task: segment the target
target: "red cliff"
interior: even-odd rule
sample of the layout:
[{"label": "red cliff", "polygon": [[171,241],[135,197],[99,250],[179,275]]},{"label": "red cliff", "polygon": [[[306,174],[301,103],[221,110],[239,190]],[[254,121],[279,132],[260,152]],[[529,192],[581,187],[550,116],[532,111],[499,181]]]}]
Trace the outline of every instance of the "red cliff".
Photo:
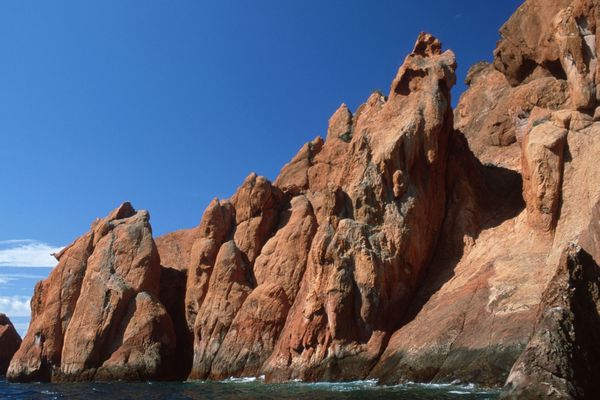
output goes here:
[{"label": "red cliff", "polygon": [[344,104],[331,116],[325,140],[319,137],[304,145],[273,182],[251,173],[229,200],[213,199],[197,227],[152,239],[148,214],[126,204],[93,225],[91,230],[58,255],[60,263],[47,280],[37,285],[32,304],[32,325],[8,371],[9,380],[158,379],[221,379],[232,376],[265,376],[268,381],[378,379],[381,383],[458,381],[505,387],[505,397],[561,396],[575,398],[594,393],[593,355],[599,353],[595,330],[600,306],[598,290],[600,175],[596,158],[600,151],[599,67],[595,51],[600,43],[596,31],[600,5],[591,0],[526,1],[502,28],[493,63],[475,64],[467,75],[468,88],[453,111],[449,92],[455,82],[456,57],[431,35],[421,34],[393,80],[388,94],[374,92],[354,113]]}]

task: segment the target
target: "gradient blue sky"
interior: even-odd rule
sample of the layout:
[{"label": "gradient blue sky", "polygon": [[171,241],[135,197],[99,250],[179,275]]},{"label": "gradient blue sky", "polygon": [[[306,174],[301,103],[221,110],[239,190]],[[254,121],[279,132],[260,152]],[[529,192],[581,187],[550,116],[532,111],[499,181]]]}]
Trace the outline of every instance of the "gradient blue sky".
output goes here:
[{"label": "gradient blue sky", "polygon": [[130,200],[136,208],[150,210],[155,235],[196,225],[206,205],[214,196],[229,197],[251,170],[272,179],[305,142],[325,133],[328,118],[343,101],[355,110],[375,88],[387,92],[391,81],[420,31],[430,31],[457,53],[459,82],[453,94],[457,97],[464,88],[462,81],[470,64],[492,57],[499,28],[521,2],[516,0],[488,1],[327,1],[321,0],[299,1],[157,1],[43,1],[4,0],[0,4],[0,265],[12,264],[5,251],[16,251],[8,240],[32,239],[26,246],[41,246],[46,255],[52,248],[67,244],[86,231],[94,218],[103,215],[123,201]]}]

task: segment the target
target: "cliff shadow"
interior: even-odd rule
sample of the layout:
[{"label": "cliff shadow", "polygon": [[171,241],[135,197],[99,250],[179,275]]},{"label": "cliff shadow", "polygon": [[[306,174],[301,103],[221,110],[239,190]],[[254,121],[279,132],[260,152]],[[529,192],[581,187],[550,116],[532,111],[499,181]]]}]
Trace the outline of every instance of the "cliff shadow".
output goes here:
[{"label": "cliff shadow", "polygon": [[165,307],[172,320],[176,336],[176,348],[174,358],[167,361],[168,367],[165,371],[165,379],[172,380],[185,380],[191,371],[193,358],[193,338],[192,334],[188,329],[185,311],[185,298],[187,279],[187,271],[161,266],[160,293],[160,301]]},{"label": "cliff shadow", "polygon": [[400,327],[412,321],[435,293],[455,275],[455,269],[464,255],[466,236],[476,241],[482,231],[496,227],[520,214],[525,207],[522,191],[523,184],[521,175],[517,172],[509,169],[489,164],[483,165],[470,150],[466,138],[459,132],[455,132],[450,139],[446,186],[446,212],[436,247],[428,267],[423,273],[420,280],[421,284],[417,289],[409,307],[402,320]]}]

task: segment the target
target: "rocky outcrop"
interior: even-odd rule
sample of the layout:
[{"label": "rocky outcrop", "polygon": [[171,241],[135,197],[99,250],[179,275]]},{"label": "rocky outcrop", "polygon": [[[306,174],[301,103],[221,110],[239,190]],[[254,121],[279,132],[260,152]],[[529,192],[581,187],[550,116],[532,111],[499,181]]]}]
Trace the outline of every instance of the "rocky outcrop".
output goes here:
[{"label": "rocky outcrop", "polygon": [[309,201],[301,194],[292,199],[288,210],[282,212],[280,226],[275,235],[265,243],[260,255],[256,260],[253,268],[257,286],[250,294],[237,314],[225,337],[211,369],[211,378],[223,378],[231,376],[253,376],[258,375],[266,359],[273,351],[289,312],[290,307],[297,294],[304,272],[311,243],[316,230],[316,219]]},{"label": "rocky outcrop", "polygon": [[577,245],[571,244],[565,251],[561,259],[560,265],[543,296],[535,330],[527,346],[511,370],[503,394],[503,398],[528,399],[538,399],[542,398],[561,399],[598,398],[600,394],[598,383],[600,372],[595,366],[595,362],[600,356],[600,313],[600,268],[589,254]]},{"label": "rocky outcrop", "polygon": [[190,258],[192,247],[199,233],[199,227],[179,230],[159,237],[155,239],[155,242],[160,255],[161,263],[163,267],[182,271],[186,271],[190,262]]},{"label": "rocky outcrop", "polygon": [[454,82],[455,56],[449,51],[442,53],[439,40],[423,33],[418,39],[412,54],[408,56],[393,82],[387,99],[376,93],[352,116],[344,104],[331,118],[326,141],[308,171],[309,188],[305,195],[313,205],[318,224],[309,253],[303,280],[274,350],[262,369],[268,379],[329,380],[366,377],[383,349],[388,337],[399,324],[399,319],[409,300],[429,259],[441,226],[445,205],[443,186],[447,155],[447,145],[452,126],[449,91]]},{"label": "rocky outcrop", "polygon": [[567,81],[550,76],[536,79],[514,87],[510,85],[508,78],[488,63],[482,62],[471,67],[466,78],[469,89],[462,96],[455,110],[455,127],[468,138],[469,146],[482,163],[517,170],[521,168],[519,141],[525,133],[531,120],[536,120],[547,115],[547,112],[570,107],[570,100]]},{"label": "rocky outcrop", "polygon": [[566,78],[561,65],[559,48],[554,40],[555,32],[555,27],[552,22],[558,13],[570,6],[574,2],[570,0],[527,0],[519,8],[501,28],[500,33],[502,37],[494,53],[494,66],[507,77],[511,85],[515,86],[528,81],[542,77],[551,76]]},{"label": "rocky outcrop", "polygon": [[502,397],[508,399],[560,398],[564,399],[597,398],[600,394],[597,383],[600,377],[595,366],[595,361],[600,354],[600,346],[598,346],[600,322],[600,267],[598,263],[600,259],[600,202],[592,207],[590,222],[577,239],[567,245],[561,255],[559,264],[552,279],[545,290],[537,313],[535,329],[527,346],[512,368],[503,390]]},{"label": "rocky outcrop", "polygon": [[58,265],[46,280],[38,283],[35,288],[31,303],[31,321],[26,335],[21,346],[15,355],[7,372],[8,379],[23,381],[34,380],[48,381],[52,378],[54,371],[60,367],[61,356],[64,339],[64,334],[69,324],[79,297],[88,259],[92,254],[94,233],[90,231],[62,250],[56,257],[60,260]]},{"label": "rocky outcrop", "polygon": [[250,279],[250,267],[244,259],[243,254],[234,241],[228,241],[222,245],[217,256],[208,286],[207,294],[197,316],[194,327],[194,361],[190,377],[194,379],[206,378],[210,374],[212,363],[220,348],[223,340],[229,330],[235,316],[252,290],[252,283]]},{"label": "rocky outcrop", "polygon": [[549,2],[541,0],[527,0],[500,30],[502,37],[495,52],[495,67],[504,74],[513,86],[545,76],[554,76],[568,81],[571,100],[575,110],[592,110],[600,96],[597,90],[597,77],[598,73],[597,52],[599,40],[596,36],[600,7],[595,0],[558,0]]},{"label": "rocky outcrop", "polygon": [[160,286],[160,259],[152,237],[148,212],[135,211],[129,203],[124,203],[107,217],[94,222],[90,231],[58,254],[59,263],[48,279],[37,284],[32,301],[32,320],[28,331],[19,350],[11,362],[7,375],[9,379],[22,381],[35,380],[141,379],[157,379],[168,375],[168,363],[176,345],[172,319],[158,299]]},{"label": "rocky outcrop", "polygon": [[522,161],[523,191],[530,223],[534,227],[547,231],[553,229],[556,222],[561,193],[564,155],[568,125],[564,127],[563,121],[557,121],[558,124],[552,121],[536,120],[537,124],[530,129],[522,139]]},{"label": "rocky outcrop", "polygon": [[[438,190],[444,183],[448,139],[452,130],[449,91],[454,82],[454,58],[451,52],[442,53],[439,40],[423,33],[393,82],[389,97],[376,93],[353,115],[344,104],[331,118],[326,141],[318,138],[304,146],[293,160],[283,168],[274,185],[264,178],[251,174],[230,200],[215,200],[209,205],[196,231],[188,260],[185,312],[193,358],[189,377],[218,379],[226,376],[267,374],[270,379],[320,379],[348,375],[366,376],[399,319],[388,318],[389,311],[405,308],[434,247],[444,215],[444,193]],[[157,240],[169,253],[177,246],[174,234]],[[337,372],[342,364],[348,364],[349,371]],[[361,365],[358,361],[364,358],[372,360]],[[190,236],[182,234],[187,245]],[[298,348],[297,340],[305,342]]]},{"label": "rocky outcrop", "polygon": [[[390,384],[407,381],[430,382],[476,382],[489,386],[502,384],[515,359],[526,342],[533,322],[529,308],[536,304],[537,298],[529,292],[538,285],[536,274],[541,270],[545,247],[533,248],[534,240],[524,241],[522,234],[528,227],[514,219],[523,209],[519,176],[511,171],[495,167],[482,167],[469,150],[465,138],[456,132],[451,143],[446,185],[448,194],[446,216],[439,241],[430,267],[399,329],[395,331],[379,361],[370,374],[371,378]],[[530,252],[527,257],[522,257],[525,249]],[[522,268],[524,260],[528,267]]]},{"label": "rocky outcrop", "polygon": [[577,398],[596,395],[592,358],[597,356],[598,262],[600,255],[600,172],[596,164],[600,148],[596,50],[597,2],[590,0],[526,1],[503,27],[493,63],[477,63],[467,74],[468,87],[453,113],[449,94],[455,79],[455,57],[433,36],[422,33],[395,77],[387,96],[375,91],[354,113],[343,103],[330,119],[326,134],[304,145],[273,182],[251,173],[229,200],[213,199],[196,228],[175,232],[152,240],[147,214],[124,204],[57,256],[61,262],[48,279],[38,285],[32,303],[32,326],[9,368],[10,380],[151,379],[221,379],[233,376],[265,376],[267,381],[376,379],[383,383],[420,382],[472,382],[489,386],[506,386],[505,397],[559,396]]},{"label": "rocky outcrop", "polygon": [[5,314],[0,313],[0,376],[4,376],[7,370],[10,361],[22,342],[21,338],[8,318]]}]

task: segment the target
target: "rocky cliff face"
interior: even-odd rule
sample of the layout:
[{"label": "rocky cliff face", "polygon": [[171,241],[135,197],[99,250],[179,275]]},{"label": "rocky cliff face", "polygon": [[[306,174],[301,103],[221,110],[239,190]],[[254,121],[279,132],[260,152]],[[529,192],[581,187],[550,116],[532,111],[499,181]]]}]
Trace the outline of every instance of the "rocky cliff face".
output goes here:
[{"label": "rocky cliff face", "polygon": [[19,335],[16,331],[13,325],[6,315],[0,313],[0,376],[4,376],[11,360],[14,354],[18,349],[21,344],[21,339]]},{"label": "rocky cliff face", "polygon": [[440,42],[428,35],[422,35],[394,81],[388,98],[377,92],[354,114],[344,105],[331,117],[326,141],[319,138],[307,144],[283,170],[274,185],[261,177],[250,175],[230,201],[212,201],[200,225],[200,233],[191,253],[186,300],[187,324],[193,333],[194,358],[190,377],[217,379],[234,375],[267,375],[269,379],[343,379],[350,376],[365,377],[377,359],[415,288],[435,246],[445,209],[444,185],[448,138],[452,129],[449,91],[454,82],[455,61],[452,52],[442,53]]},{"label": "rocky cliff face", "polygon": [[596,163],[600,148],[600,124],[596,29],[599,4],[593,0],[526,1],[502,28],[493,64],[479,63],[469,70],[467,89],[453,112],[449,92],[455,80],[455,56],[434,37],[422,33],[392,82],[388,95],[376,92],[353,113],[344,104],[332,115],[325,140],[319,137],[304,145],[273,182],[251,173],[229,200],[213,199],[197,227],[152,239],[148,216],[126,204],[93,225],[91,230],[58,255],[60,263],[49,278],[38,285],[32,303],[33,323],[7,374],[12,380],[151,379],[220,379],[232,376],[264,376],[270,381],[377,379],[384,383],[410,381],[460,381],[500,387],[508,379],[506,396],[566,393],[574,398],[589,393],[595,378],[589,358],[599,350],[593,331],[600,306],[595,289],[600,238],[596,224],[600,200],[600,172]]},{"label": "rocky cliff face", "polygon": [[505,398],[533,399],[544,398],[598,398],[600,394],[598,383],[600,373],[594,364],[600,355],[600,317],[598,309],[600,305],[600,268],[589,254],[579,246],[573,244],[565,250],[559,267],[543,295],[535,330],[527,346],[513,366],[507,381],[504,394]]},{"label": "rocky cliff face", "polygon": [[38,380],[127,379],[151,379],[169,376],[169,362],[174,354],[176,339],[172,320],[159,298],[161,269],[158,251],[152,238],[148,212],[142,211],[136,212],[129,203],[124,203],[105,218],[94,222],[90,231],[58,254],[59,263],[48,279],[37,284],[32,302],[32,320],[22,345],[13,358],[7,374],[8,379],[23,381]]}]

